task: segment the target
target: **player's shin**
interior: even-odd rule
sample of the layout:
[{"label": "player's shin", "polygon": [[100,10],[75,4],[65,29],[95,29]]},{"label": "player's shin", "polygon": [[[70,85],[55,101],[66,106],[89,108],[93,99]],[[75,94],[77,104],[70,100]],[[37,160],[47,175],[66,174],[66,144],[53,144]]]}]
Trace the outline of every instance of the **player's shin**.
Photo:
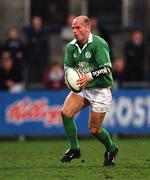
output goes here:
[{"label": "player's shin", "polygon": [[62,115],[63,125],[69,141],[70,143],[71,149],[79,149],[79,144],[77,136],[77,129],[76,124],[74,118],[75,117],[66,117]]},{"label": "player's shin", "polygon": [[115,151],[116,147],[116,145],[112,140],[110,136],[110,135],[106,129],[102,128],[101,132],[98,134],[93,136],[95,136],[103,145],[104,143],[104,145],[106,149],[106,151],[112,152]]}]

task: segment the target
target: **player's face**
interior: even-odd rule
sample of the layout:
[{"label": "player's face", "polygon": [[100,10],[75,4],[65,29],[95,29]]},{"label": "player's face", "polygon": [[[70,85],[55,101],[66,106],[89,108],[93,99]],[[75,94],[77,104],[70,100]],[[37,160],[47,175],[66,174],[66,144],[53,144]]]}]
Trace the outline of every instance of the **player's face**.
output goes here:
[{"label": "player's face", "polygon": [[77,41],[83,44],[87,42],[88,41],[89,31],[89,27],[87,27],[83,21],[76,19],[75,19],[72,24],[72,28],[73,34]]}]

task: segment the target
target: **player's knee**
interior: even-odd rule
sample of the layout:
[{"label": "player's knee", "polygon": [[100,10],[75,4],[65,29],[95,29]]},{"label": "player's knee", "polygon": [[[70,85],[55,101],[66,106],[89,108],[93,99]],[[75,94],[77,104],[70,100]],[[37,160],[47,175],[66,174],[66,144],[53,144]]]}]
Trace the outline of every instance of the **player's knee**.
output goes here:
[{"label": "player's knee", "polygon": [[99,133],[100,128],[99,130],[99,128],[95,128],[91,127],[90,129],[90,133],[94,136],[97,136]]},{"label": "player's knee", "polygon": [[61,111],[61,115],[65,117],[71,117],[75,115],[68,109],[62,109]]}]

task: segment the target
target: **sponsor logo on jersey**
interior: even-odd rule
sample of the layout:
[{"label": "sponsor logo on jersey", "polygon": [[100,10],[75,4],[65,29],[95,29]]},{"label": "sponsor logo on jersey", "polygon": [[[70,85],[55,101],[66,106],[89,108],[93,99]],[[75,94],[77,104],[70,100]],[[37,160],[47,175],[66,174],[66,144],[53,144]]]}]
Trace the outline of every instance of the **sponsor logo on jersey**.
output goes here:
[{"label": "sponsor logo on jersey", "polygon": [[78,68],[85,73],[91,72],[94,68],[95,67],[92,67],[87,61],[85,62],[81,62],[78,64]]},{"label": "sponsor logo on jersey", "polygon": [[91,58],[91,54],[88,50],[86,53],[85,51],[85,56],[87,59]]}]

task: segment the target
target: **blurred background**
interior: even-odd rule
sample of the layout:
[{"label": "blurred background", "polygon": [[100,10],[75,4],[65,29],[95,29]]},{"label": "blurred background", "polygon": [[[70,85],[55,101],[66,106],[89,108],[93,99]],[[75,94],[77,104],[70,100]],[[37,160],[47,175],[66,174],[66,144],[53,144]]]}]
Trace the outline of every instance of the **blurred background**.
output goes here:
[{"label": "blurred background", "polygon": [[[111,1],[107,0],[103,1],[95,0],[43,0],[21,0],[1,0],[0,5],[0,93],[0,136],[35,136],[60,135],[64,135],[61,121],[60,112],[63,102],[69,91],[64,82],[63,61],[65,46],[73,37],[70,26],[74,17],[83,14],[90,17],[92,24],[92,32],[102,37],[108,42],[113,66],[114,85],[113,92],[113,109],[106,119],[105,125],[112,134],[150,134],[150,128],[150,60],[150,0],[115,0]],[[84,109],[77,117],[79,135],[89,135],[87,125],[89,109]],[[85,121],[80,121],[85,118]]]}]

